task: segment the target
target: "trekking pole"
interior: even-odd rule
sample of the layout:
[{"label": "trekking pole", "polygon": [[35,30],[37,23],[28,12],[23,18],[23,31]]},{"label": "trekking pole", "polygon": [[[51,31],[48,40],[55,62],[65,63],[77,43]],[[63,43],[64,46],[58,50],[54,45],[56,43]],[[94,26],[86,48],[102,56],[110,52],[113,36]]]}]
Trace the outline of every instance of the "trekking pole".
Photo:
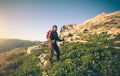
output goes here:
[{"label": "trekking pole", "polygon": [[64,43],[65,41],[63,37],[63,50],[65,50]]}]

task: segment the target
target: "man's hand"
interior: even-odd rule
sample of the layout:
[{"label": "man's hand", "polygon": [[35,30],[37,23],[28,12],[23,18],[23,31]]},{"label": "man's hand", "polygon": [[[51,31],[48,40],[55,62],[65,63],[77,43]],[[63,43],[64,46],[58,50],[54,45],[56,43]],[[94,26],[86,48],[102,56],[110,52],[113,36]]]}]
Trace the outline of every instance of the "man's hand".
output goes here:
[{"label": "man's hand", "polygon": [[55,43],[55,40],[52,40],[52,43]]}]

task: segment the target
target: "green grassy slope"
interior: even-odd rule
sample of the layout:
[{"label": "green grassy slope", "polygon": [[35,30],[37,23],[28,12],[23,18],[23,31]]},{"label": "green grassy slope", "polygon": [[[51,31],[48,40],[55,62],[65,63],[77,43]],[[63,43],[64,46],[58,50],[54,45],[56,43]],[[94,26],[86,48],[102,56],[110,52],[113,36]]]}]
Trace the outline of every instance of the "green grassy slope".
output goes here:
[{"label": "green grassy slope", "polygon": [[49,76],[87,76],[87,72],[88,70],[92,70],[94,75],[105,76],[119,76],[120,74],[119,69],[120,71],[120,49],[116,49],[115,47],[120,47],[120,43],[115,43],[115,42],[120,40],[120,35],[115,36],[115,38],[113,39],[108,39],[110,35],[103,34],[99,35],[91,35],[88,43],[65,43],[64,48],[63,50],[63,46],[60,47],[61,55],[61,61],[57,62],[56,59],[56,57],[54,55],[53,62],[54,62],[53,65],[47,65],[47,68],[43,69],[36,66],[39,62],[38,56],[42,53],[49,53],[49,51],[44,51],[49,49],[47,47],[46,45],[43,45],[44,48],[40,50],[36,50],[30,55],[26,55],[26,53],[21,53],[13,55],[12,56],[8,58],[8,60],[12,60],[14,63],[10,65],[4,65],[4,67],[0,69],[0,74],[4,76],[26,76],[30,75],[35,76],[42,76],[43,74],[43,73]]}]

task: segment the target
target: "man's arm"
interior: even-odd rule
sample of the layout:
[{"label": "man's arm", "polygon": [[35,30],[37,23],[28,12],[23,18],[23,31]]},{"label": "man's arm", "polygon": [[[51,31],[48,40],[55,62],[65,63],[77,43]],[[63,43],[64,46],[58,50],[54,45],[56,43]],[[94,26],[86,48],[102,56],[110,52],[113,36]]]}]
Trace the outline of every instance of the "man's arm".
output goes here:
[{"label": "man's arm", "polygon": [[57,40],[59,41],[63,41],[63,39],[60,39],[58,36],[58,32],[57,34]]}]

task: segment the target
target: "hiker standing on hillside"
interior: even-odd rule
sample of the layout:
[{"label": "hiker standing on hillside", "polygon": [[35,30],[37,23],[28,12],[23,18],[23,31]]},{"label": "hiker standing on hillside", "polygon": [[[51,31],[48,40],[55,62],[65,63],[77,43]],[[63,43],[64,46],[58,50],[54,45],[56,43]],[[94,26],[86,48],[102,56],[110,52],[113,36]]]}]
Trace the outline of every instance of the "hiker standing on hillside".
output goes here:
[{"label": "hiker standing on hillside", "polygon": [[50,54],[49,58],[51,65],[53,63],[52,60],[54,51],[54,49],[57,54],[57,59],[59,62],[60,58],[60,53],[59,48],[57,44],[57,41],[64,41],[64,39],[60,39],[58,36],[57,29],[57,25],[53,25],[52,30],[49,30],[47,34],[48,43],[49,43]]}]

